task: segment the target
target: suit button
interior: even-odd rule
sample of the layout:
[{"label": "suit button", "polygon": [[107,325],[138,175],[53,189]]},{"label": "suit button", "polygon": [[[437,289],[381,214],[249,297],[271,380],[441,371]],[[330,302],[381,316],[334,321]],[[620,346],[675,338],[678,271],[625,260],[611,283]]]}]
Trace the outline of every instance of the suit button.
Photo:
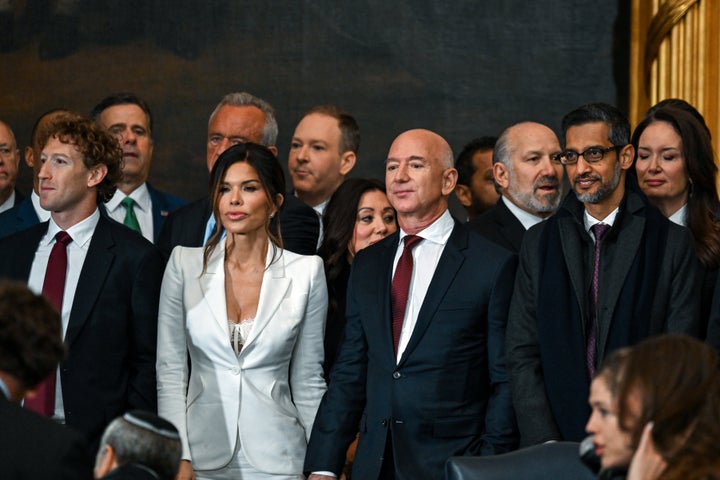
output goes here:
[{"label": "suit button", "polygon": [[393,371],[393,377],[394,379],[398,379],[402,376],[400,372],[399,371],[395,371],[394,373]]},{"label": "suit button", "polygon": [[386,427],[388,423],[388,421],[384,419],[384,420],[381,421],[381,425],[384,427]]},{"label": "suit button", "polygon": [[234,367],[231,369],[231,373],[235,375],[239,375],[240,373],[240,368],[238,367]]}]

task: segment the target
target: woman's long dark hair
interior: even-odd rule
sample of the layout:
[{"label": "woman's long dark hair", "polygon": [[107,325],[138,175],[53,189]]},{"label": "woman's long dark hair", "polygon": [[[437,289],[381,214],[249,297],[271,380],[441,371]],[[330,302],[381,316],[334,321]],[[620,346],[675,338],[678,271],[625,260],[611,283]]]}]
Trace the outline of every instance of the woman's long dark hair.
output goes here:
[{"label": "woman's long dark hair", "polygon": [[[326,208],[323,219],[324,231],[323,241],[318,251],[324,262],[327,284],[332,287],[338,279],[349,266],[348,257],[348,248],[352,239],[357,217],[357,211],[362,195],[369,191],[380,191],[385,193],[385,187],[380,181],[373,179],[362,179],[352,178],[344,181],[332,196]],[[334,313],[337,309],[337,301],[335,297],[333,288],[329,288],[329,312]]]},{"label": "woman's long dark hair", "polygon": [[690,183],[688,196],[686,225],[693,234],[696,253],[701,262],[705,267],[713,269],[720,267],[720,221],[717,216],[720,205],[716,183],[718,169],[715,163],[711,140],[706,126],[697,119],[695,115],[685,108],[680,108],[672,103],[656,109],[651,109],[632,134],[632,143],[635,148],[635,161],[637,161],[637,151],[640,136],[649,125],[656,122],[665,122],[671,125],[681,138],[685,167]]},{"label": "woman's long dark hair", "polygon": [[[284,196],[285,188],[285,179],[283,171],[275,155],[267,148],[261,145],[250,142],[246,143],[240,143],[229,148],[219,156],[211,171],[209,191],[216,226],[204,249],[203,266],[204,273],[209,258],[221,239],[224,229],[220,219],[218,207],[221,185],[228,169],[235,163],[246,162],[257,172],[262,187],[267,197],[268,205],[276,207],[279,211],[282,202],[277,203],[278,194]],[[266,224],[266,230],[271,241],[271,245],[274,250],[272,262],[276,261],[275,254],[278,248],[282,248],[282,241],[279,218],[275,223],[273,229],[269,220]]]}]

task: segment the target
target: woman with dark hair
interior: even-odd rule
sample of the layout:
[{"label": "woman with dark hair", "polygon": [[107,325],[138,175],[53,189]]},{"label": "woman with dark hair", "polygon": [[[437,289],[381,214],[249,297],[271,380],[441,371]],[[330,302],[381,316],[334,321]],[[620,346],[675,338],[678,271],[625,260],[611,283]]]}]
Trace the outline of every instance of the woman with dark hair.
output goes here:
[{"label": "woman with dark hair", "polygon": [[632,137],[632,143],[636,151],[635,165],[639,186],[651,202],[661,210],[671,221],[688,227],[693,235],[696,254],[705,271],[701,295],[702,322],[707,326],[720,257],[720,202],[716,185],[717,171],[711,141],[707,127],[695,116],[700,114],[692,111],[690,106],[682,108],[675,103],[669,103],[659,108],[653,107],[635,130]]},{"label": "woman with dark hair", "polygon": [[299,255],[283,250],[279,230],[271,232],[270,221],[282,204],[285,185],[282,169],[273,153],[263,146],[249,143],[232,146],[219,157],[211,172],[210,195],[217,227],[205,248],[174,248],[163,279],[158,326],[157,376],[159,413],[178,427],[184,451],[178,479],[301,479],[306,445],[325,385],[322,375],[324,322],[327,309],[327,291],[320,257]]},{"label": "woman with dark hair", "polygon": [[[607,362],[614,365],[607,374],[609,408],[605,409],[591,397],[593,413],[587,428],[605,465],[606,452],[623,452],[616,457],[616,467],[629,467],[627,478],[633,480],[720,480],[720,372],[717,367],[718,357],[713,348],[690,337],[679,335],[665,335],[646,340],[631,348],[616,352],[609,356]],[[597,425],[606,413],[614,423],[618,434],[612,437]],[[620,475],[604,477],[601,471],[601,478],[625,478]]]},{"label": "woman with dark hair", "polygon": [[329,294],[329,303],[325,339],[325,375],[327,379],[337,352],[345,324],[345,297],[351,262],[358,251],[378,241],[397,230],[395,212],[387,199],[384,185],[379,181],[372,179],[357,179],[353,178],[343,182],[330,199],[323,218],[324,226],[324,239],[317,253],[323,258]]}]

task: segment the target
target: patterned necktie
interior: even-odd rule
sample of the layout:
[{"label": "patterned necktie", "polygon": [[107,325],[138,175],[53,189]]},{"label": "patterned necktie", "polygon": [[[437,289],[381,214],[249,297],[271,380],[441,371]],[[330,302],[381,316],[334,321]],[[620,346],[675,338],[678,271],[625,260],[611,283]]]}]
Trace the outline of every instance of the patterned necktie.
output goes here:
[{"label": "patterned necktie", "polygon": [[599,289],[600,254],[602,238],[611,227],[606,224],[598,223],[590,227],[595,237],[595,244],[593,266],[593,272],[591,288],[589,318],[587,328],[588,336],[587,334],[586,358],[589,377],[593,378],[595,371],[597,344],[596,344],[598,327],[597,322],[598,295]]},{"label": "patterned necktie", "polygon": [[412,276],[413,264],[412,250],[423,238],[415,235],[407,235],[404,239],[404,250],[398,262],[392,282],[391,291],[391,307],[392,319],[393,343],[396,356],[407,305],[410,282]]},{"label": "patterned necktie", "polygon": [[[61,313],[67,267],[67,245],[73,240],[66,231],[60,231],[55,236],[55,241],[49,257],[42,290],[43,296]],[[25,399],[24,406],[45,416],[50,417],[54,414],[55,404],[56,372],[54,371],[37,387],[35,397]]]},{"label": "patterned necktie", "polygon": [[125,197],[121,203],[126,210],[126,214],[123,222],[125,226],[126,226],[142,234],[140,226],[135,213],[134,207],[136,202],[130,197]]}]

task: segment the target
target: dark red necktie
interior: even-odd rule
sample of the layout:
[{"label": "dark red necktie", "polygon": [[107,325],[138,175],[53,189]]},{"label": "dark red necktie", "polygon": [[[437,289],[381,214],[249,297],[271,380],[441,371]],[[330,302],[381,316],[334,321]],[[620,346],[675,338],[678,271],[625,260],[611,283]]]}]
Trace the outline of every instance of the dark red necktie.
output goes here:
[{"label": "dark red necktie", "polygon": [[[73,239],[64,231],[59,231],[55,237],[55,242],[50,254],[44,280],[42,292],[49,302],[61,313],[67,266],[67,246]],[[35,397],[25,399],[24,406],[45,416],[50,417],[54,414],[56,382],[56,372],[54,371],[37,387]]]},{"label": "dark red necktie", "polygon": [[587,366],[590,379],[594,377],[596,359],[597,322],[597,316],[599,283],[600,259],[601,242],[603,237],[611,227],[606,224],[598,223],[590,227],[595,237],[595,245],[592,282],[591,287],[590,305],[589,314],[586,355]]},{"label": "dark red necktie", "polygon": [[407,235],[404,239],[404,249],[396,267],[395,273],[393,277],[391,291],[391,305],[394,352],[397,355],[400,336],[407,305],[410,284],[413,268],[413,263],[412,250],[423,238],[415,235]]}]

